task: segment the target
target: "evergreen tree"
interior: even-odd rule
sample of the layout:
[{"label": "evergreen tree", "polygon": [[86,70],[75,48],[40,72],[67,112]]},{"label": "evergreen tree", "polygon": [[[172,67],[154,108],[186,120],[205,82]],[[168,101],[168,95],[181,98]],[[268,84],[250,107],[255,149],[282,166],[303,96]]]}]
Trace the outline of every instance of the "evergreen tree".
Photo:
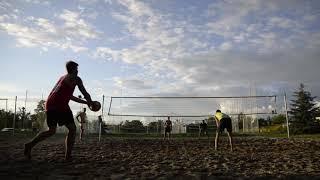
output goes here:
[{"label": "evergreen tree", "polygon": [[315,97],[312,97],[310,92],[306,91],[304,85],[302,84],[301,83],[299,88],[294,94],[295,99],[291,101],[291,111],[290,109],[289,113],[291,116],[291,130],[295,133],[313,133],[319,131],[320,131],[319,127],[319,123],[317,123],[315,118],[319,109],[315,105],[314,101]]}]

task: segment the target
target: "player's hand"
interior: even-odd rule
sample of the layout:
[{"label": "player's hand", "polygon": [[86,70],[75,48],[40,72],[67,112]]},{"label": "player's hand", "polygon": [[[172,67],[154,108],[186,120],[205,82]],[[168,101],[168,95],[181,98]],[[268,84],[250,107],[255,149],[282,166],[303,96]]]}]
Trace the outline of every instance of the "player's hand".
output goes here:
[{"label": "player's hand", "polygon": [[87,105],[90,107],[92,107],[93,103],[93,101],[87,101]]}]

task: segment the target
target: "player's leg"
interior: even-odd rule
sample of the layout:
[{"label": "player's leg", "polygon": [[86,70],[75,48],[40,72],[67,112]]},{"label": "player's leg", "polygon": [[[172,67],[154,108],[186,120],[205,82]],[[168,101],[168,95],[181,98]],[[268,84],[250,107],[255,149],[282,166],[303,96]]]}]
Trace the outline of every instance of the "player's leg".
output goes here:
[{"label": "player's leg", "polygon": [[76,127],[74,123],[70,123],[65,125],[68,129],[68,133],[65,140],[65,149],[66,147],[65,155],[65,159],[67,160],[71,159],[71,155],[73,146],[75,141],[76,133]]},{"label": "player's leg", "polygon": [[31,151],[34,146],[40,142],[55,134],[56,132],[57,120],[55,119],[59,118],[59,115],[54,112],[47,112],[47,124],[49,128],[48,130],[38,133],[32,140],[24,145],[24,154],[29,160],[31,157]]},{"label": "player's leg", "polygon": [[227,132],[228,136],[231,150],[230,148],[230,150],[233,151],[233,143],[232,136],[232,132],[227,131],[229,132]]},{"label": "player's leg", "polygon": [[80,140],[81,142],[83,138],[84,128],[82,124],[80,126]]},{"label": "player's leg", "polygon": [[68,129],[68,133],[65,140],[65,158],[66,160],[70,160],[71,158],[71,154],[73,146],[75,141],[76,135],[76,126],[74,122],[72,111],[71,110],[69,111],[64,113],[59,123],[60,127],[61,125],[65,125]]},{"label": "player's leg", "polygon": [[215,139],[215,150],[217,150],[218,146],[219,134],[220,130],[217,129]]},{"label": "player's leg", "polygon": [[227,132],[229,140],[230,147],[231,149],[229,150],[233,151],[233,146],[232,131],[232,122],[230,118],[229,118],[227,119],[226,120],[226,124]]},{"label": "player's leg", "polygon": [[31,151],[34,146],[40,142],[55,134],[56,132],[56,127],[49,127],[49,130],[41,132],[35,136],[32,140],[24,145],[24,154],[29,160],[31,157]]},{"label": "player's leg", "polygon": [[219,136],[220,132],[221,134],[225,128],[225,123],[224,119],[221,119],[218,127],[217,128],[215,142],[215,150],[217,150],[218,146]]},{"label": "player's leg", "polygon": [[[83,123],[82,128],[82,140],[85,135],[85,133],[88,131],[84,130],[87,128],[85,123]],[[85,131],[86,131],[86,132],[85,132]]]}]

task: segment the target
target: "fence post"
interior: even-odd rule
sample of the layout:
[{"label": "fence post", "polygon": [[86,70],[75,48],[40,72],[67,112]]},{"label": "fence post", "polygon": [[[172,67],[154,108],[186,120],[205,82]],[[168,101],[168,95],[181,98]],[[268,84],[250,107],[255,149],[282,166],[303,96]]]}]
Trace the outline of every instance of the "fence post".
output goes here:
[{"label": "fence post", "polygon": [[16,108],[17,100],[17,96],[15,96],[15,107],[14,112],[13,125],[13,137],[15,133],[15,128],[16,114]]}]

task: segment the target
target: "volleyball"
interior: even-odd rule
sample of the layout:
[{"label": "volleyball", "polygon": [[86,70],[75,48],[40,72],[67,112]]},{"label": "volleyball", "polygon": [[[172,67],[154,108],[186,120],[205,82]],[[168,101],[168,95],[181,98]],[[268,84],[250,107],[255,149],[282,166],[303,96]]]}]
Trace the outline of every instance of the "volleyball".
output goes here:
[{"label": "volleyball", "polygon": [[101,105],[100,102],[96,101],[93,101],[91,106],[89,106],[89,107],[91,111],[95,111],[95,112],[100,110],[101,109]]}]

